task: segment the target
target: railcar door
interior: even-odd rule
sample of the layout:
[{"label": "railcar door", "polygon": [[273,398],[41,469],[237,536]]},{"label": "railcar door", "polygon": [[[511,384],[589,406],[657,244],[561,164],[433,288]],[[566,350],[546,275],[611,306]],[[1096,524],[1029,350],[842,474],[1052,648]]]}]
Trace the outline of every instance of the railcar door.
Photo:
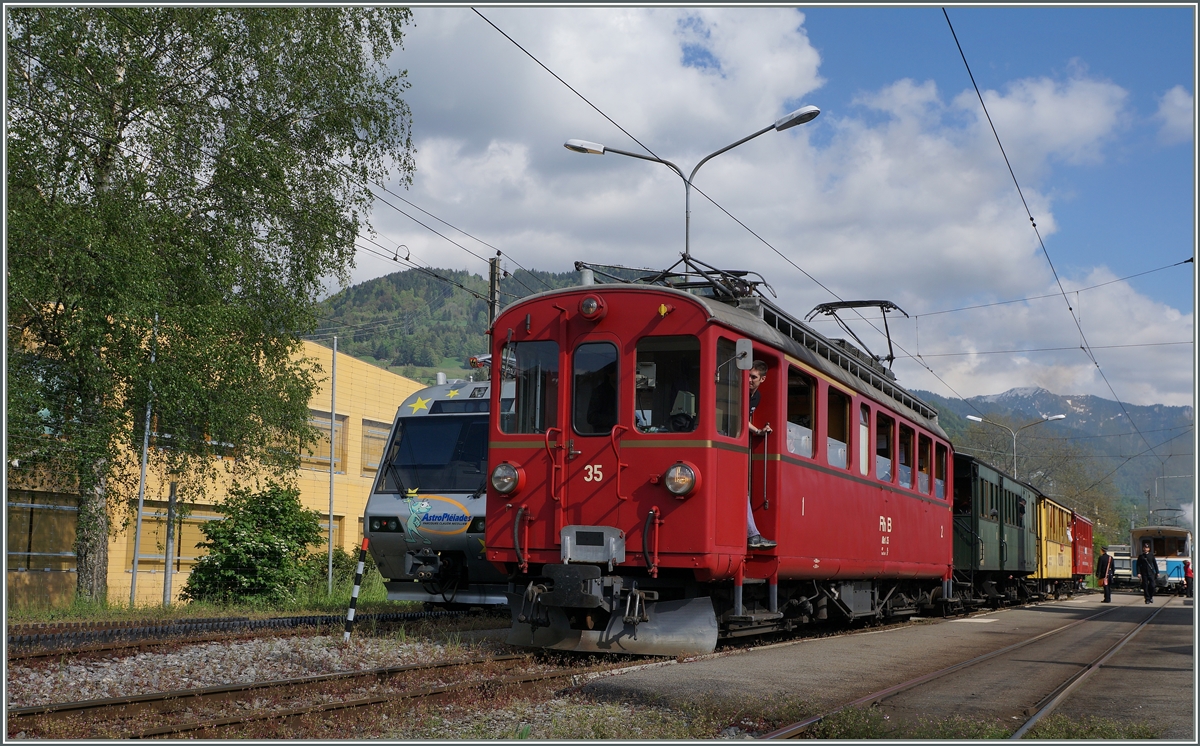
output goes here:
[{"label": "railcar door", "polygon": [[623,484],[619,457],[622,437],[629,432],[629,424],[624,422],[621,413],[632,409],[622,391],[626,389],[622,379],[629,377],[623,367],[618,342],[604,335],[590,334],[577,337],[570,353],[570,381],[569,402],[562,426],[566,446],[565,482],[562,490],[564,525],[607,526],[622,528],[618,512],[620,503],[628,496],[628,476]]}]

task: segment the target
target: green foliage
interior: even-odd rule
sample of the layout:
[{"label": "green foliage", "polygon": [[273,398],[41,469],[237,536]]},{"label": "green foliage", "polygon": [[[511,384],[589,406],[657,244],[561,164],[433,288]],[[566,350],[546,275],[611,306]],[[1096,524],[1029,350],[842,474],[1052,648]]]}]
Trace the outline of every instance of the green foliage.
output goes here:
[{"label": "green foliage", "polygon": [[181,594],[183,598],[220,603],[234,603],[254,599],[276,602],[291,599],[298,588],[314,579],[313,564],[304,562],[310,546],[323,544],[320,513],[302,507],[298,491],[271,483],[261,493],[242,488],[232,489],[226,499],[216,505],[216,510],[224,515],[224,520],[208,522],[201,527],[207,539],[197,546],[208,551],[196,564]]},{"label": "green foliage", "polygon": [[8,385],[8,481],[50,481],[81,493],[77,546],[79,593],[100,600],[105,593],[109,517],[135,495],[147,401],[153,403],[157,469],[175,481],[196,474],[186,487],[198,500],[222,454],[243,475],[266,469],[282,477],[296,467],[300,445],[313,439],[306,408],[320,370],[297,360],[301,334],[316,326],[316,299],[330,274],[345,282],[372,197],[365,183],[387,177],[410,181],[414,166],[405,76],[384,69],[412,15],[405,8],[34,7],[6,8]]},{"label": "green foliage", "polygon": [[[465,366],[466,358],[488,352],[487,325],[487,305],[484,301],[428,273],[417,270],[407,270],[371,280],[342,291],[325,301],[324,319],[317,333],[322,341],[336,333],[340,352],[362,358],[369,357],[386,366],[441,367],[445,358],[452,358]],[[577,273],[555,274],[520,270],[501,279],[502,306],[536,292],[578,284]],[[486,278],[463,271],[435,269],[433,273],[486,297],[488,289]]]}]

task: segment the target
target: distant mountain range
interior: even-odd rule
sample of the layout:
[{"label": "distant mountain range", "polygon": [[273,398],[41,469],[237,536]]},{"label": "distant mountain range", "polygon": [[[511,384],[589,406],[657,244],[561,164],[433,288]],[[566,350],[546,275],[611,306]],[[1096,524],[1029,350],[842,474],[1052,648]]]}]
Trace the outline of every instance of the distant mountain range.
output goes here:
[{"label": "distant mountain range", "polygon": [[968,427],[980,427],[964,419],[968,414],[1005,422],[1010,428],[1034,422],[1045,416],[1065,414],[1066,418],[1020,434],[1021,442],[1036,448],[1037,437],[1070,437],[1086,450],[1101,474],[1116,470],[1112,477],[1122,495],[1144,501],[1146,490],[1150,491],[1152,508],[1174,507],[1194,500],[1194,479],[1180,479],[1179,475],[1190,474],[1193,450],[1194,408],[1189,406],[1141,405],[1124,404],[1092,395],[1059,395],[1039,387],[1018,387],[999,394],[958,399],[918,390],[912,392],[939,410],[941,423],[953,441],[960,440]]}]

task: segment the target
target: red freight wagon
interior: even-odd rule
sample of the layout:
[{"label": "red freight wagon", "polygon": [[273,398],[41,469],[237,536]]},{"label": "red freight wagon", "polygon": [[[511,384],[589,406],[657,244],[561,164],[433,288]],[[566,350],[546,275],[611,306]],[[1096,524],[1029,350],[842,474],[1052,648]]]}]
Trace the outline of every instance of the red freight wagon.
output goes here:
[{"label": "red freight wagon", "polygon": [[[486,528],[487,558],[511,574],[512,644],[592,651],[674,654],[713,650],[718,638],[784,630],[824,620],[903,616],[951,595],[951,448],[932,408],[896,384],[889,370],[841,340],[830,341],[758,295],[742,274],[714,273],[697,282],[691,274],[666,277],[681,287],[646,284],[590,285],[541,293],[513,303],[493,323],[491,410]],[[756,359],[767,365],[753,424],[773,428],[765,437],[750,437],[748,370]],[[758,529],[776,547],[747,547],[747,494]]]}]

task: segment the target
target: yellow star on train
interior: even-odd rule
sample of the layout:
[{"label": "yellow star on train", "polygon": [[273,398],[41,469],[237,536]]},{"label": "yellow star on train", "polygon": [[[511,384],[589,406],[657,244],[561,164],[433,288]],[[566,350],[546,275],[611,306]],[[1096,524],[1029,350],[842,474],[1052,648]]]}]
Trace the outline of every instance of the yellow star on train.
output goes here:
[{"label": "yellow star on train", "polygon": [[446,394],[447,398],[453,398],[460,393],[460,389],[452,389]]},{"label": "yellow star on train", "polygon": [[418,397],[415,403],[409,405],[413,414],[422,409],[428,410],[432,398],[428,399],[425,399]]}]

